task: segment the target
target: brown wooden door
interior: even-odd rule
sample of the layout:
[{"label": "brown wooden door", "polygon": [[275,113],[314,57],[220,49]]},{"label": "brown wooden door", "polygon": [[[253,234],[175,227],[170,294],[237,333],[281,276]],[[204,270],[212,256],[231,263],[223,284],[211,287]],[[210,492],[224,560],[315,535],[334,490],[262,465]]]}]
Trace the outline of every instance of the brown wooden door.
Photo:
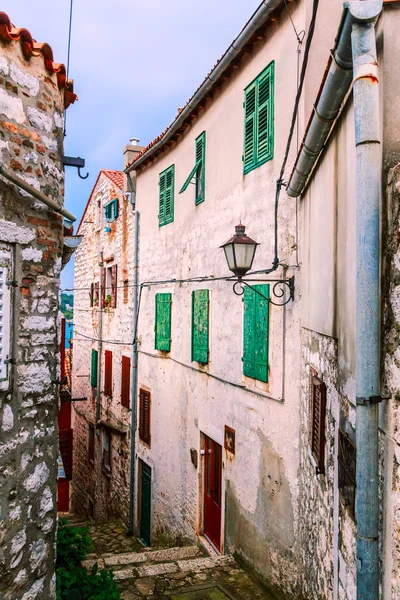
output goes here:
[{"label": "brown wooden door", "polygon": [[222,483],[222,447],[218,444],[209,438],[205,436],[205,462],[204,499],[204,533],[219,551],[221,547],[221,518],[222,512],[221,507],[222,493],[221,489]]}]

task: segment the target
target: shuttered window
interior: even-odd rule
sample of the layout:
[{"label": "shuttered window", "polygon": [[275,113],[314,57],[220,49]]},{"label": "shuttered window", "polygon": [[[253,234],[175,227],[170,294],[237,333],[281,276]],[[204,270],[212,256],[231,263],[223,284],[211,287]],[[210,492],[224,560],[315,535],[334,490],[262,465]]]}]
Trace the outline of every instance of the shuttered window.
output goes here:
[{"label": "shuttered window", "polygon": [[73,462],[73,431],[70,427],[70,429],[59,430],[59,446],[66,479],[68,480],[72,480]]},{"label": "shuttered window", "polygon": [[157,293],[155,299],[156,303],[155,320],[155,348],[161,351],[169,352],[171,345],[171,311],[172,297],[171,293]]},{"label": "shuttered window", "polygon": [[92,348],[91,361],[91,386],[96,389],[97,385],[98,363],[98,351],[93,349]]},{"label": "shuttered window", "polygon": [[312,455],[317,465],[317,473],[321,474],[325,473],[325,428],[326,406],[326,386],[317,376],[311,376],[311,434],[310,439]]},{"label": "shuttered window", "polygon": [[117,265],[113,265],[111,268],[111,308],[116,308],[117,306]]},{"label": "shuttered window", "polygon": [[106,473],[109,474],[111,473],[111,433],[108,428],[104,428],[102,436],[103,445],[102,462],[102,466]]},{"label": "shuttered window", "polygon": [[151,396],[149,391],[140,388],[139,397],[139,437],[142,441],[150,446],[151,444]]},{"label": "shuttered window", "polygon": [[112,352],[107,350],[106,350],[104,354],[105,361],[104,364],[104,393],[108,396],[112,397]]},{"label": "shuttered window", "polygon": [[173,164],[159,175],[159,225],[160,227],[174,221],[174,191],[175,167]]},{"label": "shuttered window", "polygon": [[94,282],[96,283],[91,283],[90,296],[90,305],[91,307],[96,306],[98,306],[99,292],[99,282]]},{"label": "shuttered window", "polygon": [[118,218],[119,214],[119,203],[117,197],[110,202],[106,204],[105,209],[105,217],[107,222],[111,222]]},{"label": "shuttered window", "polygon": [[94,462],[95,454],[95,429],[93,425],[89,424],[88,437],[88,458],[90,462]]},{"label": "shuttered window", "polygon": [[339,453],[338,457],[339,475],[338,485],[342,499],[349,510],[352,517],[355,517],[356,480],[356,447],[345,432],[339,429]]},{"label": "shuttered window", "polygon": [[244,114],[244,142],[243,163],[244,175],[250,171],[273,158],[274,150],[274,61],[245,89]]},{"label": "shuttered window", "polygon": [[[244,327],[243,350],[243,372],[245,376],[265,382],[268,382],[268,356],[269,334],[269,302],[254,291],[253,289],[246,287],[244,293],[243,299],[244,305]],[[269,285],[257,285],[253,287],[267,298],[269,298]]]},{"label": "shuttered window", "polygon": [[4,390],[8,389],[10,376],[9,369],[9,363],[11,348],[11,286],[7,286],[7,280],[13,280],[12,257],[12,249],[8,246],[1,245],[0,248],[0,389]]},{"label": "shuttered window", "polygon": [[121,405],[129,409],[130,405],[130,390],[131,362],[130,357],[122,356],[122,360],[121,389]]},{"label": "shuttered window", "polygon": [[195,164],[193,168],[179,192],[180,194],[186,191],[190,183],[195,183],[195,205],[199,204],[205,200],[205,162],[206,140],[206,132],[202,132],[196,139],[195,146]]},{"label": "shuttered window", "polygon": [[208,363],[209,347],[209,290],[205,289],[206,290],[196,290],[192,292],[192,361],[196,361],[202,363]]}]

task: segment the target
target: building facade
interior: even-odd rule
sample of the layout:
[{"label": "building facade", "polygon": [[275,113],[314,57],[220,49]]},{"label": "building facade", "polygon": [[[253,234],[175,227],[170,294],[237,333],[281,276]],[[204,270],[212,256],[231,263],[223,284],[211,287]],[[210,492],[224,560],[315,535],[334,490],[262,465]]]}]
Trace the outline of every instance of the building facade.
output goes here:
[{"label": "building facade", "polygon": [[[55,599],[55,540],[56,528],[58,433],[57,427],[59,370],[59,325],[58,318],[60,273],[63,261],[64,226],[62,218],[64,194],[63,143],[64,110],[75,97],[66,78],[65,66],[53,62],[50,45],[35,43],[27,29],[14,29],[6,13],[0,13],[0,142],[1,164],[0,199],[0,303],[0,481],[0,596],[6,600]],[[54,201],[55,213],[21,187],[27,184],[43,194],[49,202]]]}]

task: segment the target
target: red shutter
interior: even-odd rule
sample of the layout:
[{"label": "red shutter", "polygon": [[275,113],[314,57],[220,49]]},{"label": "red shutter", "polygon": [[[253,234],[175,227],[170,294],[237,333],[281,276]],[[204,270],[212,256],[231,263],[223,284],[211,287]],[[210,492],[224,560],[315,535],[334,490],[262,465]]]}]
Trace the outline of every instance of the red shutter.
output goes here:
[{"label": "red shutter", "polygon": [[122,365],[121,388],[121,405],[128,409],[129,409],[130,405],[130,381],[131,371],[130,367],[131,363],[130,357],[122,356]]},{"label": "red shutter", "polygon": [[67,480],[72,480],[73,458],[73,429],[68,429],[64,430],[59,430],[59,443],[60,451]]},{"label": "red shutter", "polygon": [[325,473],[325,427],[326,405],[326,385],[318,378],[313,375],[311,388],[312,398],[311,431],[311,448],[312,454],[317,464],[317,473],[321,474]]},{"label": "red shutter", "polygon": [[104,266],[103,271],[102,292],[102,307],[106,306],[105,305],[105,298],[107,293],[110,293],[108,292],[110,291],[106,290],[106,284],[107,276],[106,278],[107,270]]},{"label": "red shutter", "polygon": [[116,308],[117,304],[117,265],[113,265],[111,269],[111,308]]},{"label": "red shutter", "polygon": [[146,390],[140,389],[139,398],[139,437],[142,441],[150,446],[151,442],[151,399],[150,392]]},{"label": "red shutter", "polygon": [[112,352],[107,350],[106,350],[104,354],[105,359],[104,366],[104,393],[108,396],[112,397]]}]

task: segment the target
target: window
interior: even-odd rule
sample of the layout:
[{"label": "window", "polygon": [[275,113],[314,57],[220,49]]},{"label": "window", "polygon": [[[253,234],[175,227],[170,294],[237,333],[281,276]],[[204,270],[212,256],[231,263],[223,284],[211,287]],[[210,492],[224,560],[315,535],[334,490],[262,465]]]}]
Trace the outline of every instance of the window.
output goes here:
[{"label": "window", "polygon": [[174,221],[174,190],[175,166],[173,165],[159,174],[159,225],[160,227]]},{"label": "window", "polygon": [[106,473],[111,474],[111,433],[108,428],[104,428],[102,437],[103,443],[102,466]]},{"label": "window", "polygon": [[149,445],[151,445],[151,399],[150,392],[144,389],[140,389],[139,396],[139,436],[140,440]]},{"label": "window", "polygon": [[117,308],[117,264],[109,267],[105,267],[103,270],[103,306],[107,308]]},{"label": "window", "polygon": [[118,218],[119,212],[119,205],[118,198],[116,198],[109,202],[105,205],[105,218],[107,222],[111,222]]},{"label": "window", "polygon": [[195,186],[195,205],[199,204],[204,201],[205,195],[205,161],[206,139],[206,132],[202,132],[196,139],[195,150],[195,165],[182,187],[179,193],[184,193],[194,178],[194,182]]},{"label": "window", "polygon": [[244,174],[245,174],[273,158],[274,148],[274,62],[271,62],[269,66],[245,89],[245,94],[244,109],[245,113],[244,120],[244,145],[243,164]]},{"label": "window", "polygon": [[0,245],[0,390],[8,389],[9,385],[9,365],[8,361],[10,357],[11,345],[11,286],[7,286],[7,281],[13,279],[12,262],[12,249],[8,246]]},{"label": "window", "polygon": [[[244,293],[243,301],[244,303],[244,330],[243,353],[243,372],[245,376],[264,382],[268,382],[268,354],[269,332],[269,302],[257,294],[253,289],[246,287]],[[269,299],[269,285],[257,285],[253,287]]]},{"label": "window", "polygon": [[94,306],[98,306],[99,298],[99,282],[96,282],[91,284],[90,297],[90,306],[92,307]]},{"label": "window", "polygon": [[341,495],[352,516],[355,517],[355,503],[356,481],[356,449],[348,435],[341,430],[339,430],[339,454],[338,458],[339,468],[339,482],[338,484]]},{"label": "window", "polygon": [[70,429],[59,430],[59,447],[63,465],[65,474],[65,478],[68,480],[72,480],[73,460],[73,431],[70,427]]},{"label": "window", "polygon": [[89,424],[88,437],[88,458],[90,462],[94,463],[95,453],[95,429],[94,425]]},{"label": "window", "polygon": [[311,384],[310,388],[311,394],[311,409],[310,436],[311,452],[317,466],[317,474],[325,474],[325,428],[326,406],[326,385],[317,377],[311,374]]},{"label": "window", "polygon": [[172,297],[171,293],[157,293],[156,296],[155,332],[155,348],[161,351],[169,352],[171,345],[171,309]]},{"label": "window", "polygon": [[196,290],[192,292],[192,361],[196,361],[202,363],[208,363],[209,353],[209,290],[205,289],[206,290]]},{"label": "window", "polygon": [[92,349],[91,360],[91,385],[94,389],[95,388],[97,387],[98,365],[98,351],[94,349]]},{"label": "window", "polygon": [[130,405],[130,390],[131,368],[131,362],[130,357],[122,356],[122,363],[121,386],[121,405],[128,409],[129,409]]},{"label": "window", "polygon": [[107,350],[106,350],[104,354],[105,361],[104,376],[104,394],[108,396],[112,397],[112,352]]}]

